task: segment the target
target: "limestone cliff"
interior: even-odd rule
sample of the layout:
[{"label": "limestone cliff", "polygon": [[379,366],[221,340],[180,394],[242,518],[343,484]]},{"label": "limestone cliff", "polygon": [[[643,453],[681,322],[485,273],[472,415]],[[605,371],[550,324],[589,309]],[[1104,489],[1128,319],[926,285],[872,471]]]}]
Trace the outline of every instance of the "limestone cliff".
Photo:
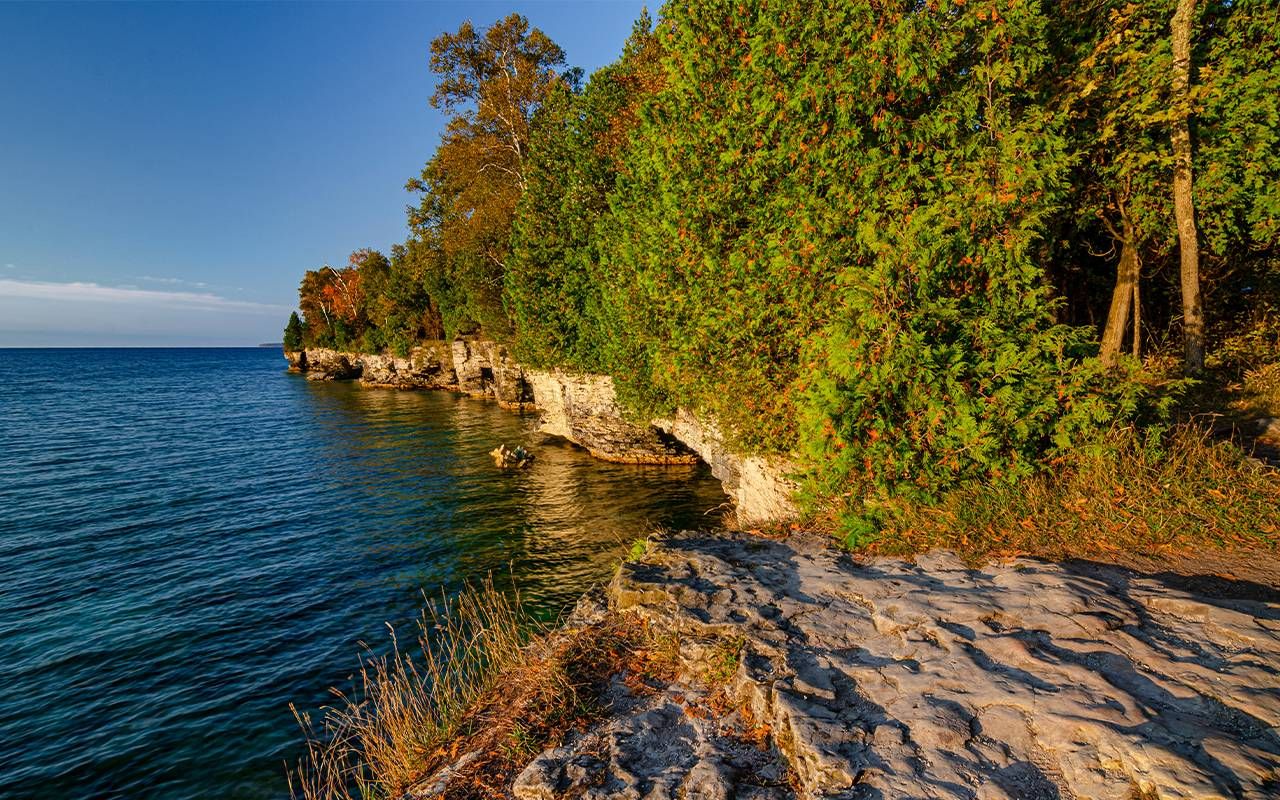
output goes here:
[{"label": "limestone cliff", "polygon": [[451,349],[438,342],[434,342],[413,348],[406,356],[361,354],[358,358],[362,371],[360,376],[361,382],[367,385],[394,388],[455,389],[457,384]]},{"label": "limestone cliff", "polygon": [[687,410],[679,409],[671,419],[654,421],[655,425],[688,447],[709,465],[714,476],[721,481],[725,491],[734,501],[739,525],[746,526],[794,519],[799,514],[795,499],[799,487],[790,477],[795,471],[794,465],[785,459],[777,457],[749,456],[736,452],[727,446],[723,435],[714,423],[701,420]]},{"label": "limestone cliff", "polygon": [[323,348],[311,348],[300,351],[286,351],[285,355],[291,370],[304,373],[308,380],[315,381],[345,380],[361,377],[360,355]]},{"label": "limestone cliff", "polygon": [[519,409],[531,407],[536,403],[523,368],[511,358],[505,346],[491,341],[468,339],[459,339],[451,342],[452,362],[458,389],[473,396],[494,398],[505,408]]},{"label": "limestone cliff", "polygon": [[615,462],[677,464],[690,464],[698,462],[698,455],[674,437],[653,426],[629,421],[618,404],[612,380],[603,375],[579,375],[557,371],[529,371],[528,376],[537,405],[541,413],[540,428],[542,432],[575,442],[599,458]]},{"label": "limestone cliff", "polygon": [[284,353],[292,370],[304,373],[308,379],[321,381],[359,379],[363,385],[394,388],[449,389],[495,400],[505,408],[540,411],[540,431],[581,446],[600,459],[617,462],[649,464],[691,464],[705,460],[733,502],[739,524],[749,526],[792,519],[798,514],[794,499],[796,484],[788,477],[793,467],[783,459],[746,456],[732,450],[715,424],[683,409],[670,419],[639,422],[627,418],[619,404],[612,379],[608,376],[570,373],[560,370],[526,370],[511,357],[506,347],[496,342],[466,338],[448,342],[425,342],[405,356],[358,354],[319,348]]}]

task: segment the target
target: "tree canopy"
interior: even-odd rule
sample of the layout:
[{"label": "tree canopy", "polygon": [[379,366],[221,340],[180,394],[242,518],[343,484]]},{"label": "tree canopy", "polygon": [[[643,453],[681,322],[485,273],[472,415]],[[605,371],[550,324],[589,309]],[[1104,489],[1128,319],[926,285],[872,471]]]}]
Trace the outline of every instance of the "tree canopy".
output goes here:
[{"label": "tree canopy", "polygon": [[896,498],[929,499],[962,483],[1010,481],[1031,473],[1109,425],[1131,423],[1168,405],[1173,389],[1157,387],[1141,365],[1182,351],[1189,289],[1204,293],[1210,363],[1238,357],[1240,340],[1275,346],[1280,222],[1280,9],[1265,0],[1102,0],[1087,7],[1063,1],[943,0],[934,3],[839,0],[817,12],[782,1],[691,0],[639,19],[618,60],[583,82],[557,45],[515,13],[482,30],[469,23],[433,41],[430,64],[439,81],[431,101],[449,120],[440,144],[411,188],[410,237],[386,256],[358,250],[346,268],[308,271],[299,290],[304,342],[401,350],[416,339],[477,333],[507,341],[524,363],[613,374],[624,402],[638,415],[686,407],[714,417],[739,448],[797,456],[813,497],[844,506],[853,532]]}]

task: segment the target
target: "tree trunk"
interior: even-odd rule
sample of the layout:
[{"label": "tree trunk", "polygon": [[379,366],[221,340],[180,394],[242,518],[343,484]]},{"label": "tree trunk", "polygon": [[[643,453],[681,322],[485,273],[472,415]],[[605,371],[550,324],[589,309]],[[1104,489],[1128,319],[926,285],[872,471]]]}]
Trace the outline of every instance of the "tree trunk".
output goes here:
[{"label": "tree trunk", "polygon": [[1127,215],[1122,215],[1120,251],[1116,282],[1101,344],[1101,360],[1106,367],[1114,366],[1118,361],[1128,323],[1131,305],[1135,297],[1139,270],[1133,226]]},{"label": "tree trunk", "polygon": [[1179,0],[1171,25],[1172,50],[1173,54],[1172,81],[1174,111],[1171,136],[1174,159],[1173,196],[1180,248],[1180,274],[1184,336],[1184,370],[1189,376],[1203,372],[1205,357],[1205,326],[1199,278],[1198,237],[1195,221],[1192,191],[1192,158],[1189,125],[1190,108],[1189,91],[1191,62],[1190,43],[1195,0]]},{"label": "tree trunk", "polygon": [[1141,360],[1141,328],[1142,320],[1141,311],[1140,278],[1141,266],[1140,261],[1135,265],[1132,295],[1133,317],[1132,356],[1137,360]]}]

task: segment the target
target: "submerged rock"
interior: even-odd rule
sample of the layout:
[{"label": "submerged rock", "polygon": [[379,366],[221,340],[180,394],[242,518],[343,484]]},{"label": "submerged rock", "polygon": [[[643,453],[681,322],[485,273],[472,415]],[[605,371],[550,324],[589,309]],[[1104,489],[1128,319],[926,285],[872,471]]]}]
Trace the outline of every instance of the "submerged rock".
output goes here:
[{"label": "submerged rock", "polygon": [[506,444],[502,444],[489,453],[494,459],[497,466],[504,467],[525,468],[533,462],[533,456],[522,446],[518,445],[513,448],[508,448]]}]

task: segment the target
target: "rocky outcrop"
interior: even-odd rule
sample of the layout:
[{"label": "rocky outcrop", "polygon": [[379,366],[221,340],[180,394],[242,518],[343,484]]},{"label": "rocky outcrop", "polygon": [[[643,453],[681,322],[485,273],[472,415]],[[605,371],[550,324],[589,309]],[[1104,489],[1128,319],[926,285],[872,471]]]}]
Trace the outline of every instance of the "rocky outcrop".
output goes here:
[{"label": "rocky outcrop", "polygon": [[[1023,559],[972,570],[945,552],[922,557],[914,564],[885,559],[862,563],[821,546],[765,540],[747,535],[682,533],[660,540],[640,562],[623,565],[609,592],[613,611],[634,613],[677,635],[686,679],[619,711],[598,727],[534,758],[514,785],[517,798],[709,797],[900,798],[1115,798],[1264,798],[1280,793],[1280,592],[1220,579],[1196,592],[1162,578],[1092,563],[1053,564]],[[746,756],[717,720],[698,712],[708,687],[697,685],[710,653],[723,653],[726,644],[733,650],[726,693],[735,713],[769,734],[753,759]]]},{"label": "rocky outcrop", "polygon": [[318,381],[348,380],[360,377],[362,372],[359,355],[322,348],[311,348],[304,351],[286,355],[291,369],[303,372],[309,381]]},{"label": "rocky outcrop", "polygon": [[789,770],[776,749],[752,741],[748,725],[741,716],[712,708],[706,693],[689,685],[648,697],[634,695],[615,685],[615,717],[567,745],[547,750],[535,758],[515,779],[511,793],[518,800],[559,800],[571,798],[586,800],[633,799],[760,800],[795,797],[788,784]]},{"label": "rocky outcrop", "polygon": [[794,466],[787,460],[779,457],[745,456],[728,448],[721,432],[714,424],[702,421],[686,410],[680,408],[672,419],[655,421],[655,425],[692,450],[709,465],[714,476],[720,480],[726,492],[733,500],[738,524],[746,527],[771,522],[790,521],[800,514],[795,501],[799,487],[789,476],[795,472]]},{"label": "rocky outcrop", "polygon": [[451,343],[452,359],[459,390],[474,396],[495,398],[503,407],[518,409],[532,407],[535,403],[534,394],[521,366],[511,358],[505,346],[495,342],[470,339],[458,339]]},{"label": "rocky outcrop", "polygon": [[681,408],[673,417],[644,424],[628,421],[618,402],[611,377],[535,370],[526,374],[541,415],[540,431],[580,444],[598,458],[614,461],[644,463],[707,463],[733,502],[738,525],[749,526],[794,520],[799,514],[795,499],[799,486],[788,477],[795,469],[785,458],[745,456],[728,447],[720,430],[713,424],[699,420],[695,415]]},{"label": "rocky outcrop", "polygon": [[629,420],[619,405],[612,379],[608,376],[525,369],[511,357],[505,345],[478,339],[459,339],[452,342],[429,342],[415,348],[406,356],[358,354],[317,348],[285,353],[291,370],[303,372],[309,380],[337,380],[359,378],[364,385],[395,388],[450,389],[493,399],[506,408],[541,411],[540,431],[582,446],[598,458],[615,462],[649,464],[692,464],[705,460],[735,505],[738,523],[746,527],[796,518],[795,483],[787,477],[793,469],[785,459],[740,455],[729,448],[717,427],[682,409],[673,418],[646,423]]},{"label": "rocky outcrop", "polygon": [[304,373],[309,380],[342,380],[359,378],[364,386],[409,389],[445,389],[462,391],[477,397],[489,397],[510,408],[532,408],[532,394],[521,367],[510,358],[504,346],[492,342],[460,339],[453,342],[428,342],[412,348],[407,355],[350,353],[321,348],[285,353],[291,370]]},{"label": "rocky outcrop", "polygon": [[530,371],[527,376],[538,408],[541,412],[540,429],[544,433],[564,438],[585,448],[598,458],[617,462],[661,464],[692,464],[698,462],[698,456],[676,439],[653,425],[637,424],[628,420],[618,404],[612,378],[600,375],[582,375],[556,371]]},{"label": "rocky outcrop", "polygon": [[358,356],[362,369],[361,382],[366,385],[393,388],[451,389],[458,387],[453,365],[452,350],[439,341],[412,348],[406,356],[362,354]]}]

